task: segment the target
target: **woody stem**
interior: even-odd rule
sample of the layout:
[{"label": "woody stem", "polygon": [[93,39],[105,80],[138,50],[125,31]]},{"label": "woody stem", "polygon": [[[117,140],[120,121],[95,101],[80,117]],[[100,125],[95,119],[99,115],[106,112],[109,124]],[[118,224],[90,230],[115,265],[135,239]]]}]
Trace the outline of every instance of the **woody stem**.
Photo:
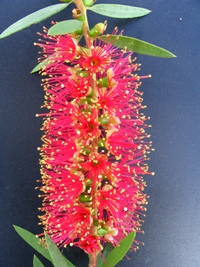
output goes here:
[{"label": "woody stem", "polygon": [[89,48],[89,50],[92,44],[92,40],[89,37],[89,26],[87,16],[86,8],[83,3],[82,0],[75,0],[75,3],[77,7],[81,13],[84,17],[83,26],[82,25],[83,29],[83,33],[86,43],[87,48]]},{"label": "woody stem", "polygon": [[89,265],[87,266],[92,267],[96,267],[96,258],[94,253],[93,253],[89,255]]},{"label": "woody stem", "polygon": [[[82,0],[74,0],[74,2],[76,5],[81,14],[84,18],[82,29],[83,29],[83,35],[85,39],[86,45],[87,49],[88,48],[90,55],[92,54],[91,52],[91,48],[93,44],[93,41],[91,37],[90,39],[89,32],[90,31],[87,16],[87,12]],[[90,74],[90,83],[91,87],[94,91],[94,96],[92,97],[96,98],[97,93],[96,84],[96,74],[92,74],[91,76]],[[89,267],[96,267],[96,264],[97,252],[91,252],[93,253],[89,254]],[[95,205],[96,200],[95,199],[95,193],[94,191],[93,200],[93,211],[96,218],[98,211]],[[94,225],[92,225],[90,230],[92,235],[96,235],[97,233],[97,227]],[[98,140],[94,139],[92,145],[93,149],[97,151],[96,152],[98,151],[98,146],[96,145],[98,142]],[[96,185],[96,187],[95,192],[98,188],[98,185]],[[98,117],[97,115],[97,119],[98,121]]]}]

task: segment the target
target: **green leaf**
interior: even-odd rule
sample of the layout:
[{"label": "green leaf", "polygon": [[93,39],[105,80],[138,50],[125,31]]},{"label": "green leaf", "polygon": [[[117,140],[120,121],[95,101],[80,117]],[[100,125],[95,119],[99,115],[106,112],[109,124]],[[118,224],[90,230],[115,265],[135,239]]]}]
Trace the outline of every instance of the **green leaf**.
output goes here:
[{"label": "green leaf", "polygon": [[51,257],[47,249],[46,249],[40,244],[39,243],[39,237],[38,239],[35,235],[28,231],[20,227],[14,225],[14,228],[17,233],[32,247],[38,252],[42,255],[47,259],[50,261],[51,261]]},{"label": "green leaf", "polygon": [[46,60],[45,60],[41,62],[36,66],[32,69],[30,73],[32,74],[37,72],[41,69],[48,65],[48,61]]},{"label": "green leaf", "polygon": [[1,33],[0,38],[4,38],[12,34],[28,27],[32,25],[32,24],[36,24],[44,20],[61,11],[67,7],[70,3],[66,3],[68,4],[58,4],[50,6],[47,7],[39,10],[19,20],[10,26],[4,31]]},{"label": "green leaf", "polygon": [[100,254],[98,254],[97,259],[97,267],[100,267],[104,262],[104,260],[113,249],[113,248],[112,244],[108,242],[105,247],[103,251],[103,256],[102,258]]},{"label": "green leaf", "polygon": [[138,39],[125,36],[109,35],[104,35],[97,38],[100,39],[105,42],[110,43],[111,43],[115,46],[122,48],[126,48],[130,51],[132,51],[141,54],[158,57],[165,58],[171,58],[176,57],[174,54],[169,51],[157,46],[144,41]]},{"label": "green leaf", "polygon": [[119,244],[119,245],[114,248],[108,255],[106,258],[106,263],[104,263],[100,266],[103,267],[112,267],[116,265],[119,261],[123,259],[123,258],[126,254],[130,248],[132,244],[136,234],[135,232],[132,232],[124,238]]},{"label": "green leaf", "polygon": [[64,256],[63,256],[58,248],[55,244],[47,234],[45,234],[46,241],[48,249],[52,259],[52,261],[55,267],[69,267],[70,265],[69,266],[65,260]]},{"label": "green leaf", "polygon": [[[15,230],[22,238],[25,241],[38,252],[47,259],[52,262],[52,260],[51,255],[50,255],[48,250],[44,248],[40,243],[39,245],[39,237],[38,239],[35,235],[28,231],[18,226],[13,225]],[[68,267],[76,267],[70,261],[65,258],[64,259]]]},{"label": "green leaf", "polygon": [[136,7],[132,6],[115,4],[97,4],[88,9],[96,13],[106,16],[116,18],[135,18],[144,16],[150,13],[151,11],[147,9],[143,8]]},{"label": "green leaf", "polygon": [[81,27],[82,27],[82,22],[77,20],[71,19],[73,20],[68,20],[62,21],[56,24],[49,29],[48,34],[49,35],[61,35],[73,32],[77,30]]},{"label": "green leaf", "polygon": [[38,72],[38,71],[46,66],[51,63],[51,59],[54,58],[54,55],[52,55],[50,56],[41,62],[36,66],[34,67],[30,73],[32,74]]},{"label": "green leaf", "polygon": [[45,267],[42,263],[36,256],[37,255],[34,255],[33,262],[33,267]]}]

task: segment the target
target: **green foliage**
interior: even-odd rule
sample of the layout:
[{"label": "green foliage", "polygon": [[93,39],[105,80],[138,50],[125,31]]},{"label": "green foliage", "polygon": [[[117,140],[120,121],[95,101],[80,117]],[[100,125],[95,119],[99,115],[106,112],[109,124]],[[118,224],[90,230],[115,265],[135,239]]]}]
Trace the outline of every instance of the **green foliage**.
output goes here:
[{"label": "green foliage", "polygon": [[47,234],[45,234],[46,242],[51,258],[53,263],[55,267],[70,267],[66,261],[64,257],[61,253],[58,248],[55,244]]},{"label": "green foliage", "polygon": [[110,254],[113,249],[113,247],[111,243],[107,243],[105,246],[104,250],[103,251],[103,256],[102,258],[100,254],[98,254],[97,259],[97,267],[101,267],[101,266],[104,262],[103,258],[104,259]]},{"label": "green foliage", "polygon": [[124,238],[119,244],[118,246],[117,246],[113,249],[111,251],[106,258],[106,264],[104,261],[103,264],[99,267],[112,267],[116,265],[119,261],[121,261],[126,254],[130,248],[134,240],[136,233],[134,232],[132,232]]},{"label": "green foliage", "polygon": [[71,19],[73,20],[68,20],[62,21],[56,24],[49,29],[48,34],[49,35],[61,35],[74,32],[80,28],[81,26],[82,28],[82,22],[77,20]]},{"label": "green foliage", "polygon": [[34,255],[33,262],[33,267],[45,267],[39,259]]},{"label": "green foliage", "polygon": [[[46,241],[47,246],[48,250],[38,243],[39,239],[34,235],[28,231],[20,227],[16,226],[14,226],[15,229],[18,234],[30,245],[37,251],[47,259],[52,262],[55,267],[75,267],[70,261],[65,258],[51,239],[48,235],[45,235]],[[121,241],[118,246],[113,249],[111,244],[108,243],[105,248],[103,254],[109,267],[112,267],[116,265],[124,256],[130,248],[135,236],[135,232],[132,232]],[[35,255],[33,261],[33,266],[36,267],[45,267]],[[97,267],[105,267],[107,266],[102,259],[98,257],[97,263]]]},{"label": "green foliage", "polygon": [[4,38],[12,34],[28,27],[32,25],[32,24],[36,24],[44,20],[61,11],[66,8],[69,4],[69,3],[67,4],[58,4],[47,7],[39,10],[19,20],[10,26],[5,30],[1,33],[0,38]]},{"label": "green foliage", "polygon": [[151,11],[147,9],[131,6],[126,5],[112,4],[97,4],[88,9],[96,13],[106,16],[114,18],[135,18],[144,16],[150,13]]},{"label": "green foliage", "polygon": [[157,46],[144,41],[138,39],[125,36],[109,35],[105,35],[98,37],[98,38],[108,43],[112,43],[115,46],[125,49],[125,48],[130,51],[132,51],[136,53],[152,56],[164,58],[171,58],[176,57],[173,53],[169,52],[169,51]]},{"label": "green foliage", "polygon": [[15,231],[21,236],[24,241],[25,241],[38,252],[42,255],[47,259],[50,261],[51,261],[51,258],[49,253],[47,249],[46,249],[40,244],[39,243],[39,237],[38,239],[35,235],[28,231],[20,227],[16,226],[14,226]]},{"label": "green foliage", "polygon": [[[53,263],[54,263],[52,256],[56,258],[56,259],[62,257],[62,261],[66,262],[64,263],[66,264],[59,267],[75,267],[71,262],[64,257],[63,257],[61,253],[57,247],[50,238],[48,236],[48,244],[46,239],[46,241],[48,249],[46,249],[40,244],[39,243],[39,237],[38,239],[35,235],[28,231],[18,226],[14,226],[15,231],[32,247],[43,256],[47,259]],[[35,261],[37,261],[38,262],[36,258]],[[53,243],[53,245],[51,244]],[[55,248],[56,246],[56,250]],[[58,253],[58,257],[57,255]],[[54,266],[56,267],[56,265]]]},{"label": "green foliage", "polygon": [[44,60],[37,65],[32,69],[31,74],[38,72],[40,70],[46,66],[51,63],[51,58],[52,60],[53,56],[50,56]]}]

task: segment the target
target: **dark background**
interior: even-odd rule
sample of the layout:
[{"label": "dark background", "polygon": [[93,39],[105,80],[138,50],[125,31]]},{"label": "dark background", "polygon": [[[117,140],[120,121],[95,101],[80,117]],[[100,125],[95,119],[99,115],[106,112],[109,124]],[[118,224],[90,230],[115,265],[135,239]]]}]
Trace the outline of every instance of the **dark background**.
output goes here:
[{"label": "dark background", "polygon": [[[165,48],[177,55],[176,59],[162,59],[138,55],[138,62],[142,62],[142,69],[139,75],[152,74],[152,78],[144,80],[140,89],[144,92],[144,104],[148,106],[144,113],[151,118],[152,127],[150,131],[155,151],[151,155],[150,170],[156,172],[155,176],[146,176],[147,185],[146,192],[150,196],[147,214],[143,228],[146,233],[139,238],[146,243],[136,253],[129,252],[130,261],[125,258],[118,266],[125,267],[200,267],[200,128],[200,0],[158,0],[150,1],[136,0],[120,1],[116,0],[102,1],[98,3],[108,2],[139,6],[147,8],[153,11],[149,16],[134,20],[119,21],[115,19],[109,19],[107,32],[111,32],[115,26],[125,30],[124,34],[144,40]],[[37,63],[37,49],[32,45],[37,39],[36,31],[42,31],[42,25],[49,27],[52,19],[56,21],[71,18],[71,7],[52,18],[15,34],[5,39],[0,40],[0,266],[15,267],[32,267],[33,249],[28,246],[14,231],[12,224],[18,225],[25,228],[34,233],[39,233],[43,230],[38,226],[37,209],[41,204],[37,197],[38,192],[34,189],[37,185],[36,180],[40,179],[37,148],[41,143],[40,138],[42,134],[40,130],[42,120],[35,117],[43,102],[43,90],[40,86],[40,75],[29,75],[30,71]],[[0,0],[0,32],[22,17],[49,5],[59,3],[55,0]],[[77,249],[67,251],[69,257],[77,267],[87,267],[87,257]],[[108,18],[90,14],[90,25],[102,21]],[[43,261],[46,267],[50,266],[49,262]]]}]

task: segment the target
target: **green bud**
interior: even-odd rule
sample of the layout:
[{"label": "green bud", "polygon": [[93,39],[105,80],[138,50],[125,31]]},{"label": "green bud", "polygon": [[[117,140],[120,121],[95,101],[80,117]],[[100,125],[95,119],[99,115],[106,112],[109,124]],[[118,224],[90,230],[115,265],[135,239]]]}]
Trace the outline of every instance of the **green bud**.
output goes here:
[{"label": "green bud", "polygon": [[88,76],[89,74],[89,72],[87,71],[83,71],[81,70],[77,72],[78,73],[76,74],[82,78],[84,78]]},{"label": "green bud", "polygon": [[100,120],[100,124],[105,125],[109,124],[108,123],[108,119],[106,118],[104,118]]},{"label": "green bud", "polygon": [[86,100],[89,105],[93,104],[92,103],[92,98],[88,97],[86,97]]},{"label": "green bud", "polygon": [[104,23],[99,23],[95,25],[89,32],[89,36],[94,37],[95,37],[101,34],[105,31],[105,27],[106,28]]},{"label": "green bud", "polygon": [[73,0],[61,0],[61,2],[68,3],[72,1]]},{"label": "green bud", "polygon": [[88,97],[92,98],[94,95],[94,90],[90,90],[92,91],[88,94]]},{"label": "green bud", "polygon": [[81,154],[88,155],[89,155],[91,151],[90,150],[89,148],[83,148],[83,153]]},{"label": "green bud", "polygon": [[101,147],[105,147],[105,140],[101,139],[98,139],[98,146]]},{"label": "green bud", "polygon": [[108,77],[106,77],[99,79],[97,82],[98,86],[102,88],[103,87],[108,87]]},{"label": "green bud", "polygon": [[83,31],[83,30],[84,29],[80,28],[74,32],[76,35],[82,35]]},{"label": "green bud", "polygon": [[87,180],[86,182],[86,186],[89,187],[91,186],[92,182],[92,180]]},{"label": "green bud", "polygon": [[97,228],[99,223],[98,221],[99,220],[94,220],[93,223]]},{"label": "green bud", "polygon": [[83,0],[84,5],[87,7],[91,7],[94,3],[94,1],[92,0]]},{"label": "green bud", "polygon": [[111,228],[107,225],[104,225],[103,228],[105,230],[108,232],[110,229]]},{"label": "green bud", "polygon": [[108,233],[107,232],[105,229],[101,228],[97,230],[97,234],[101,236],[102,236]]},{"label": "green bud", "polygon": [[90,200],[90,196],[89,196],[84,193],[83,192],[80,196],[79,201],[83,203],[88,202],[90,202],[91,198]]}]

